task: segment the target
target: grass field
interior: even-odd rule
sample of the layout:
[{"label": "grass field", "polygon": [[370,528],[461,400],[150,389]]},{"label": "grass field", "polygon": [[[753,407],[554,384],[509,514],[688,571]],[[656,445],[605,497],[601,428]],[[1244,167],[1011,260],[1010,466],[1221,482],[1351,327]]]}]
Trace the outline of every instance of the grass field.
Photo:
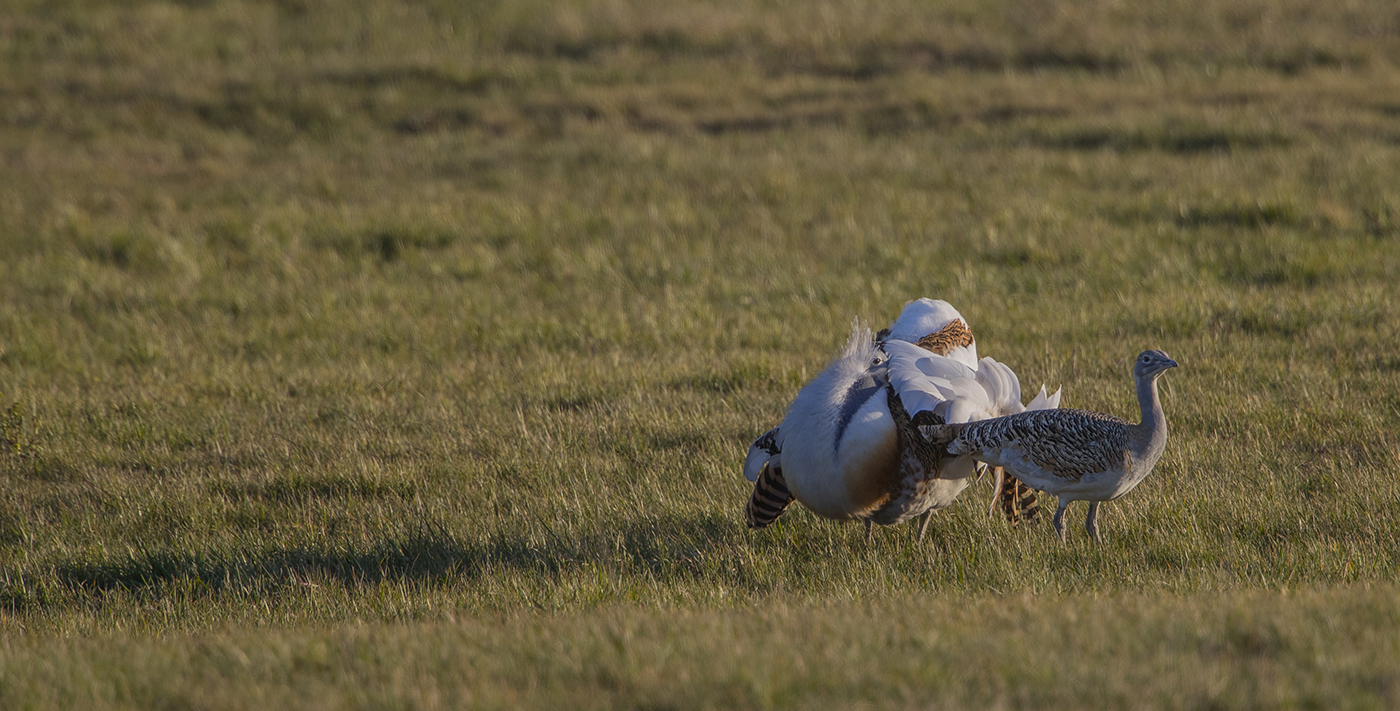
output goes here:
[{"label": "grass field", "polygon": [[[1400,699],[1400,196],[1400,17],[1391,1],[945,2],[419,2],[10,0],[0,21],[0,708],[1274,708],[1396,708]],[[864,532],[793,509],[772,530],[745,531],[742,453],[835,353],[856,316],[883,327],[910,298],[949,299],[972,322],[981,352],[1012,365],[1028,388],[1064,386],[1066,405],[1136,417],[1129,367],[1139,350],[1160,347],[1182,363],[1161,381],[1173,439],[1151,479],[1101,513],[1104,545],[987,518],[985,485],[936,517],[922,546],[910,527]]]}]

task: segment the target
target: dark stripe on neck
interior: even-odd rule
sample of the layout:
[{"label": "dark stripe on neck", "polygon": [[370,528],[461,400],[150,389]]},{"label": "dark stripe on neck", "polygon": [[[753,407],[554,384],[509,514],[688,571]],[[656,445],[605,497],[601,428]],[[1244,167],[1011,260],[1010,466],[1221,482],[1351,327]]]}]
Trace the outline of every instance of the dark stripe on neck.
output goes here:
[{"label": "dark stripe on neck", "polygon": [[865,403],[874,395],[880,391],[881,385],[871,372],[865,372],[851,385],[846,392],[841,402],[832,449],[838,450],[844,433],[854,416]]}]

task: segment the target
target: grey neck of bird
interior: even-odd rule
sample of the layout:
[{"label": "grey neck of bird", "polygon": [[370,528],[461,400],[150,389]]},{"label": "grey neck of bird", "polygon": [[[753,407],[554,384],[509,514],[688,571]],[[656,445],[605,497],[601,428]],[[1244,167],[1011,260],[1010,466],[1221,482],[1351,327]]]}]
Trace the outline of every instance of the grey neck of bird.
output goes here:
[{"label": "grey neck of bird", "polygon": [[1136,385],[1137,395],[1141,411],[1141,423],[1139,427],[1148,434],[1149,450],[1158,453],[1164,448],[1167,437],[1167,425],[1159,397],[1155,376],[1145,376],[1136,379]]}]

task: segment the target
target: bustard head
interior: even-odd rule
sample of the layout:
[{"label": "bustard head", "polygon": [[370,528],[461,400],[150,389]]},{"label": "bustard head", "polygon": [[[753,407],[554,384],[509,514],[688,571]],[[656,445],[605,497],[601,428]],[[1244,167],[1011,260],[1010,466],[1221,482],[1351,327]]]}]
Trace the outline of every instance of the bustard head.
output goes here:
[{"label": "bustard head", "polygon": [[1134,376],[1139,379],[1150,379],[1154,380],[1166,370],[1178,366],[1177,362],[1160,350],[1148,350],[1141,353],[1135,361]]}]

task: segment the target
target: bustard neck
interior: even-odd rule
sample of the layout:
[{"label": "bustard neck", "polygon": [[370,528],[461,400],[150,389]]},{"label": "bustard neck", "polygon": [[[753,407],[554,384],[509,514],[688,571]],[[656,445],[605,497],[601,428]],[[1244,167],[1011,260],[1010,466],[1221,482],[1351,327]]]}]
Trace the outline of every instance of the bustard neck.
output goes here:
[{"label": "bustard neck", "polygon": [[1136,390],[1141,412],[1141,422],[1139,427],[1148,433],[1152,443],[1164,446],[1167,436],[1167,425],[1160,400],[1155,376],[1149,375],[1136,378]]}]

